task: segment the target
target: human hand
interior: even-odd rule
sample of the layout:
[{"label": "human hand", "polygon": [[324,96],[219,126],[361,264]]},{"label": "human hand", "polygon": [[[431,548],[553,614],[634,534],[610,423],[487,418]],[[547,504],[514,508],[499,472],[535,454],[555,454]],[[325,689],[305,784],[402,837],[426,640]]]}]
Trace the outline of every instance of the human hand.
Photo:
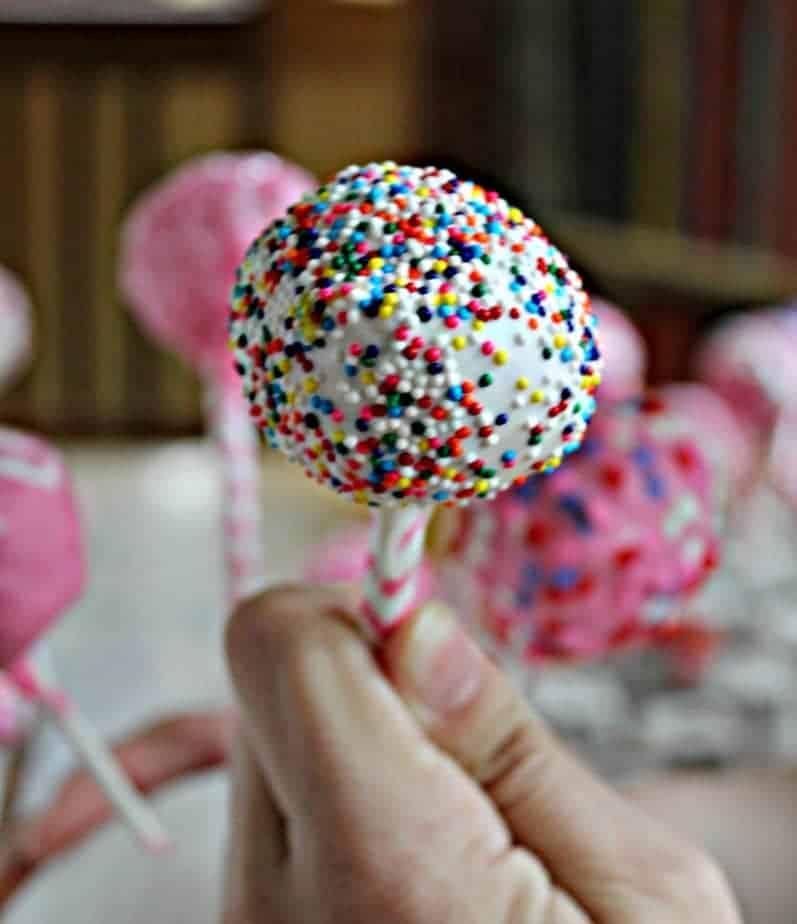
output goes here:
[{"label": "human hand", "polygon": [[444,924],[677,924],[738,924],[740,919],[722,874],[710,859],[591,775],[551,734],[510,684],[439,605],[432,605],[400,629],[380,653],[381,667],[352,624],[357,599],[348,591],[280,589],[245,604],[232,619],[227,632],[228,656],[241,707],[241,733],[236,752],[232,828],[224,924],[373,924]]}]

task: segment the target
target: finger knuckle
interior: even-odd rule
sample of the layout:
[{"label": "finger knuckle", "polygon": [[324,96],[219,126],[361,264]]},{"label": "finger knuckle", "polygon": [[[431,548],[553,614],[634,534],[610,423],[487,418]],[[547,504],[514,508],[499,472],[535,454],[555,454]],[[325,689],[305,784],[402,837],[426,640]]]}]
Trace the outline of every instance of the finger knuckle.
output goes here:
[{"label": "finger knuckle", "polygon": [[229,619],[225,628],[225,648],[228,658],[234,663],[251,655],[253,650],[274,649],[285,643],[300,614],[306,609],[306,594],[299,586],[285,585],[270,589],[238,605]]}]

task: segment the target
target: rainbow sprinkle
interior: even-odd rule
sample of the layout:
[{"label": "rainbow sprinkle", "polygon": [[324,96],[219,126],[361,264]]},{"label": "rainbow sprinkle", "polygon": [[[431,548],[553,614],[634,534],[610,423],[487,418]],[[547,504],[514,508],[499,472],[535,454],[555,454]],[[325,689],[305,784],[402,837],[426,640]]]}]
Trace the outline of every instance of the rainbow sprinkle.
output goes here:
[{"label": "rainbow sprinkle", "polygon": [[593,394],[600,381],[600,360],[588,298],[576,274],[536,224],[496,195],[441,169],[399,166],[391,162],[347,168],[268,227],[252,245],[238,271],[232,297],[231,342],[254,420],[271,443],[304,466],[310,477],[357,501],[377,506],[407,503],[466,503],[475,497],[489,498],[531,473],[555,470],[565,455],[577,449],[595,405]]}]

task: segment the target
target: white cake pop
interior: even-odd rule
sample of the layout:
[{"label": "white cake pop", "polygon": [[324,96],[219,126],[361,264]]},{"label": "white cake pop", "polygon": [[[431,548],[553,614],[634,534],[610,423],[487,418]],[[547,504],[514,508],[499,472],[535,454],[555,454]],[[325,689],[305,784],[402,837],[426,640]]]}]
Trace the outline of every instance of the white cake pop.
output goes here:
[{"label": "white cake pop", "polygon": [[595,404],[593,393],[600,380],[600,355],[593,333],[593,317],[579,278],[535,223],[497,196],[442,169],[399,166],[392,162],[347,168],[268,227],[252,246],[239,269],[233,296],[231,338],[253,416],[272,443],[321,483],[370,506],[411,509],[378,521],[367,613],[377,628],[395,625],[414,596],[414,576],[428,512],[435,503],[464,504],[477,497],[487,499],[532,473],[554,470],[580,443]]}]

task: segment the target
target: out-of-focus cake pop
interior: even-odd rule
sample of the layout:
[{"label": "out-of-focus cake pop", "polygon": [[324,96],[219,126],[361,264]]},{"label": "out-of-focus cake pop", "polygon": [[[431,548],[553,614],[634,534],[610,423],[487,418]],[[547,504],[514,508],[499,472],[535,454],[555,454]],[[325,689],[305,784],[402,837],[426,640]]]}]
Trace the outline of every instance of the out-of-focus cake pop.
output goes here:
[{"label": "out-of-focus cake pop", "polygon": [[29,298],[21,283],[7,270],[0,266],[0,390],[6,388],[14,379],[29,360],[32,352],[32,312]]},{"label": "out-of-focus cake pop", "polygon": [[698,445],[710,467],[716,505],[719,513],[725,512],[734,499],[747,491],[757,463],[758,449],[749,437],[749,431],[742,426],[731,408],[721,396],[705,385],[690,382],[669,384],[657,390],[656,397],[661,403],[661,411],[654,423],[655,431],[662,439],[684,437],[690,439]]},{"label": "out-of-focus cake pop", "polygon": [[531,660],[541,658],[593,657],[632,641],[651,638],[675,616],[716,565],[719,543],[714,528],[709,469],[698,447],[686,437],[663,438],[655,430],[662,403],[654,398],[602,406],[594,419],[581,452],[550,477],[532,481],[497,498],[494,503],[465,510],[455,553],[476,586],[474,606],[480,610],[488,632],[497,635],[511,651]]},{"label": "out-of-focus cake pop", "polygon": [[601,378],[600,398],[604,400],[621,400],[637,396],[643,392],[647,368],[647,348],[642,335],[627,315],[617,306],[605,300],[592,297],[592,309],[598,321],[597,331],[605,364],[605,370]]},{"label": "out-of-focus cake pop", "polygon": [[24,698],[42,705],[59,725],[126,822],[147,847],[154,849],[165,846],[169,840],[151,810],[128,782],[92,728],[66,696],[43,683],[28,656],[31,646],[82,596],[86,575],[81,529],[69,477],[60,455],[40,440],[14,430],[0,429],[0,667]]},{"label": "out-of-focus cake pop", "polygon": [[228,303],[236,269],[252,239],[272,220],[314,185],[312,177],[298,166],[267,152],[216,153],[190,161],[147,191],[135,204],[123,228],[119,272],[121,288],[143,327],[163,346],[180,354],[198,373],[205,385],[208,428],[220,455],[225,485],[224,530],[230,605],[262,584],[263,553],[261,545],[258,496],[259,475],[255,434],[227,346]]},{"label": "out-of-focus cake pop", "polygon": [[766,453],[777,417],[793,404],[797,395],[797,325],[789,325],[787,313],[780,309],[733,316],[720,324],[706,340],[697,355],[695,365],[698,378],[707,383],[726,399],[741,423]]},{"label": "out-of-focus cake pop", "polygon": [[348,167],[274,223],[254,242],[240,268],[233,296],[231,339],[253,416],[272,443],[319,482],[359,502],[380,508],[372,551],[373,566],[366,591],[366,614],[376,631],[387,631],[401,619],[415,595],[415,580],[428,513],[435,504],[465,504],[476,498],[489,499],[528,474],[553,470],[579,445],[594,407],[593,393],[600,380],[600,361],[588,299],[576,274],[535,223],[495,195],[442,169],[400,166],[390,163]]}]

